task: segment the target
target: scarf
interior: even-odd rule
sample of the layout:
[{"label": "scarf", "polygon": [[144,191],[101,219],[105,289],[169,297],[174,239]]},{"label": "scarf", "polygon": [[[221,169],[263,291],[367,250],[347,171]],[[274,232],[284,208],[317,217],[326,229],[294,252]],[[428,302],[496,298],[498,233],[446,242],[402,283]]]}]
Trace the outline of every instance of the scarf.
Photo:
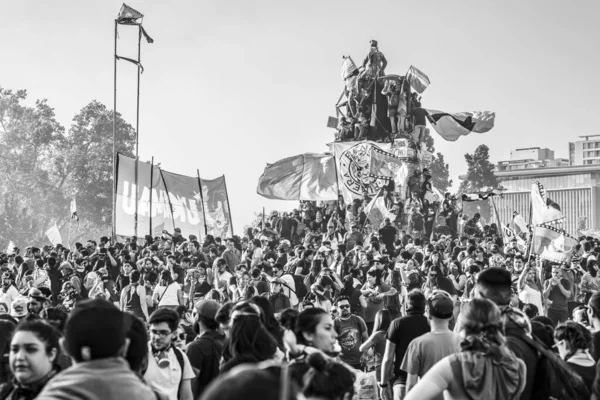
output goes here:
[{"label": "scarf", "polygon": [[25,385],[20,383],[15,379],[13,377],[12,384],[13,389],[9,398],[12,400],[31,400],[35,399],[42,390],[49,380],[54,377],[57,373],[57,371],[53,369],[45,376],[41,379],[34,383]]}]

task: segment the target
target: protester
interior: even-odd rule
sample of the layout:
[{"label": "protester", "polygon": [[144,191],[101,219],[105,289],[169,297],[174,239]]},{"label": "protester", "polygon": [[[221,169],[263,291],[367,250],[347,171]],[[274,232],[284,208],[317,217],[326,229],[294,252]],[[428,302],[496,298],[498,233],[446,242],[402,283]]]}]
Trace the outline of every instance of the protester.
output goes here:
[{"label": "protester", "polygon": [[20,399],[27,400],[34,399],[41,392],[44,387],[61,369],[58,362],[60,351],[59,339],[61,335],[59,331],[51,325],[40,320],[36,321],[29,321],[19,325],[14,332],[10,346],[10,366],[14,379],[4,385],[0,386],[0,399]]},{"label": "protester", "polygon": [[193,399],[191,387],[191,381],[195,376],[188,358],[183,351],[173,346],[174,336],[177,332],[179,317],[176,311],[169,308],[159,308],[150,317],[148,322],[150,335],[150,340],[148,344],[148,365],[143,378],[159,391],[167,395],[170,400],[188,400]]},{"label": "protester", "polygon": [[473,299],[463,310],[461,314],[461,324],[465,339],[461,343],[461,352],[446,357],[432,367],[406,396],[405,400],[420,399],[418,400],[437,399],[446,389],[452,398],[469,398],[506,400],[519,399],[524,389],[526,378],[525,363],[519,359],[506,346],[506,339],[502,333],[502,323],[498,307],[491,301],[484,299]]},{"label": "protester", "polygon": [[126,336],[128,330],[125,315],[112,304],[102,299],[80,301],[72,311],[67,322],[64,347],[74,361],[74,366],[55,376],[44,388],[36,399],[47,400],[58,400],[68,398],[74,398],[88,400],[115,400],[119,399],[138,400],[156,398],[152,390],[141,381],[130,368],[124,358],[127,343]]}]

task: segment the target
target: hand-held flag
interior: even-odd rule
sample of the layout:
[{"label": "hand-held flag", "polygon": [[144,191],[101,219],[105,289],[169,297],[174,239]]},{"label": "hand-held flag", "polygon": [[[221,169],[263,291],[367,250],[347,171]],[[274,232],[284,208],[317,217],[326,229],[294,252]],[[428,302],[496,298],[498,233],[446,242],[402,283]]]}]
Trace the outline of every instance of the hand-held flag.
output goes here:
[{"label": "hand-held flag", "polygon": [[76,219],[74,220],[79,221],[79,218],[77,212],[76,200],[74,199],[73,198],[70,205],[71,219]]}]

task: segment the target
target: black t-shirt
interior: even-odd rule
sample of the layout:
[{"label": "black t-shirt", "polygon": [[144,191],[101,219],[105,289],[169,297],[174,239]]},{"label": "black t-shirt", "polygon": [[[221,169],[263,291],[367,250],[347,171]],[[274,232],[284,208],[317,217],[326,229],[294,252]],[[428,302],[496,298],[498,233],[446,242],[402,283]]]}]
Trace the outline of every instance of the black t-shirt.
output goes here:
[{"label": "black t-shirt", "polygon": [[220,360],[223,352],[225,337],[215,331],[207,331],[188,345],[187,353],[191,366],[199,370],[198,376],[192,381],[192,386],[194,398],[199,398],[202,393],[209,383],[217,377],[219,373]]},{"label": "black t-shirt", "polygon": [[400,368],[405,354],[411,341],[416,338],[431,331],[427,319],[424,315],[409,315],[407,316],[395,319],[391,324],[386,335],[386,339],[395,344],[394,374],[400,381],[400,383],[406,383],[407,374]]},{"label": "black t-shirt", "polygon": [[379,233],[381,236],[382,242],[387,245],[393,245],[397,231],[392,225],[387,225],[380,229],[379,228]]}]

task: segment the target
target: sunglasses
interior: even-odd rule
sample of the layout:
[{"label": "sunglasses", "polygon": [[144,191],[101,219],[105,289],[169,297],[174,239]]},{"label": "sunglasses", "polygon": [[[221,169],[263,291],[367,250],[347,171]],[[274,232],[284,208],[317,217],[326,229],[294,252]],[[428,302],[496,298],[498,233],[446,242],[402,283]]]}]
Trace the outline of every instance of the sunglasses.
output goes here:
[{"label": "sunglasses", "polygon": [[436,277],[439,275],[436,273],[432,273],[431,272],[430,277]]},{"label": "sunglasses", "polygon": [[350,308],[350,305],[339,305],[338,308],[342,309],[346,309]]}]

